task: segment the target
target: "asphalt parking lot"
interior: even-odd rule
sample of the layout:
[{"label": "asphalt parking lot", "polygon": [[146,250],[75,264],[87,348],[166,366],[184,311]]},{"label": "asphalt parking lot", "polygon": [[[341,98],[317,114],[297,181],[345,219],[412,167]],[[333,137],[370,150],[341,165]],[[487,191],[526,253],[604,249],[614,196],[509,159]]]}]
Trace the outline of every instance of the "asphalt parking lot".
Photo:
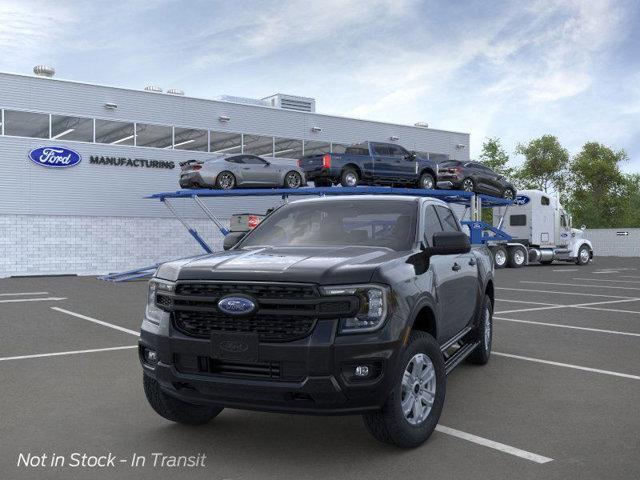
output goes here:
[{"label": "asphalt parking lot", "polygon": [[[640,259],[600,258],[586,267],[564,264],[498,271],[492,360],[484,367],[463,365],[450,374],[444,412],[437,432],[421,448],[406,451],[379,444],[366,432],[359,417],[312,417],[227,410],[205,427],[185,427],[168,422],[153,412],[144,398],[136,347],[136,336],[145,304],[146,282],[114,284],[87,277],[12,278],[0,280],[0,439],[0,479],[172,478],[247,479],[294,478],[466,478],[519,479],[564,478],[625,479],[640,478]],[[67,457],[75,452],[129,459],[135,454],[148,459],[144,467],[116,461],[114,467],[17,466],[20,455],[42,455]],[[205,467],[152,467],[152,453],[193,456],[206,454]]]}]

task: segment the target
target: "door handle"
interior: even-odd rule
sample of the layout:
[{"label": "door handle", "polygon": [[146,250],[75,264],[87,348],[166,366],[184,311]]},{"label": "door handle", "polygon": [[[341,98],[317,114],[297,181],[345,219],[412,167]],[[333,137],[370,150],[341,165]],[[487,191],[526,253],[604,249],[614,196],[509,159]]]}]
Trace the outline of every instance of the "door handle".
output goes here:
[{"label": "door handle", "polygon": [[250,170],[250,167],[244,167],[241,169],[246,170]]},{"label": "door handle", "polygon": [[473,257],[472,259],[470,259],[468,264],[471,266],[475,266],[477,262],[476,261]]},{"label": "door handle", "polygon": [[454,263],[453,267],[452,265],[452,269],[453,271],[457,271],[461,270],[461,266],[457,263]]}]

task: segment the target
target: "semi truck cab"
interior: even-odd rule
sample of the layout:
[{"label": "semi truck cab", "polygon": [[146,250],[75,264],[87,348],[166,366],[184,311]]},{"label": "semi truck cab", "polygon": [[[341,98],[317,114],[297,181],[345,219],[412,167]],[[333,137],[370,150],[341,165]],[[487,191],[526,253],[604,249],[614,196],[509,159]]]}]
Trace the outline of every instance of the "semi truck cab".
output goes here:
[{"label": "semi truck cab", "polygon": [[508,210],[498,209],[498,215],[494,215],[493,223],[513,238],[508,244],[512,249],[514,245],[526,248],[529,263],[551,264],[554,260],[574,262],[584,265],[593,259],[593,249],[591,243],[583,237],[585,227],[578,229],[572,228],[571,217],[562,206],[557,198],[539,190],[520,190],[513,204]]}]

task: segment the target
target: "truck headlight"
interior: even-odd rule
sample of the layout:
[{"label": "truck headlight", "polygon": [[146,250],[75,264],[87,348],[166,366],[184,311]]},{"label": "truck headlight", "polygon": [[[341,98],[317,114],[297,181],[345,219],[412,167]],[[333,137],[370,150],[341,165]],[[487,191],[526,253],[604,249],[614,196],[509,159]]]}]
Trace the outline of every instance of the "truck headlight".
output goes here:
[{"label": "truck headlight", "polygon": [[150,280],[149,285],[146,310],[146,318],[152,322],[158,324],[162,321],[170,319],[170,312],[163,308],[163,303],[165,307],[170,307],[170,303],[171,299],[167,296],[162,296],[162,292],[170,293],[174,291],[175,285],[174,283],[153,278]]},{"label": "truck headlight", "polygon": [[341,286],[323,287],[321,290],[323,295],[335,296],[340,295],[355,295],[359,297],[360,303],[360,307],[357,315],[353,317],[340,319],[339,332],[343,334],[365,332],[370,332],[381,328],[386,318],[388,307],[388,299],[389,293],[388,288],[380,285],[349,285],[347,286]]}]

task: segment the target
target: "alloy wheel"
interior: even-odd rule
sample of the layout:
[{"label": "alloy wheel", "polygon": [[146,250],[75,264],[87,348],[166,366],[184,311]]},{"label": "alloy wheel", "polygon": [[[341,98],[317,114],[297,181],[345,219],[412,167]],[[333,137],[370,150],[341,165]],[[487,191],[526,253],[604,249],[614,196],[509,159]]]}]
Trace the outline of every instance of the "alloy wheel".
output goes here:
[{"label": "alloy wheel", "polygon": [[583,263],[587,263],[589,260],[589,253],[588,249],[584,248],[583,247],[580,251],[580,259]]},{"label": "alloy wheel", "polygon": [[345,175],[345,181],[349,187],[355,187],[357,184],[357,177],[355,173],[351,172],[350,172]]},{"label": "alloy wheel", "polygon": [[473,181],[469,179],[465,179],[463,182],[462,186],[464,191],[471,192],[473,191],[473,186],[474,188]]},{"label": "alloy wheel", "polygon": [[286,183],[289,189],[290,188],[294,188],[292,189],[298,188],[301,184],[301,180],[300,175],[296,172],[291,172],[287,174],[286,179]]},{"label": "alloy wheel", "polygon": [[510,200],[513,200],[514,196],[514,194],[512,190],[510,189],[506,189],[503,194],[503,198]]},{"label": "alloy wheel", "polygon": [[218,182],[221,189],[229,189],[233,188],[235,184],[235,180],[231,173],[221,173]]},{"label": "alloy wheel", "polygon": [[485,350],[489,351],[491,344],[491,315],[489,307],[487,306],[484,311],[483,317],[484,327],[484,346]]},{"label": "alloy wheel", "polygon": [[411,425],[419,425],[427,418],[434,404],[436,389],[436,372],[432,361],[425,353],[418,353],[411,358],[406,367],[403,376],[401,387],[401,406],[405,418]]},{"label": "alloy wheel", "polygon": [[428,176],[424,176],[422,180],[422,185],[420,186],[424,189],[433,189],[434,187],[434,182],[432,177]]}]

